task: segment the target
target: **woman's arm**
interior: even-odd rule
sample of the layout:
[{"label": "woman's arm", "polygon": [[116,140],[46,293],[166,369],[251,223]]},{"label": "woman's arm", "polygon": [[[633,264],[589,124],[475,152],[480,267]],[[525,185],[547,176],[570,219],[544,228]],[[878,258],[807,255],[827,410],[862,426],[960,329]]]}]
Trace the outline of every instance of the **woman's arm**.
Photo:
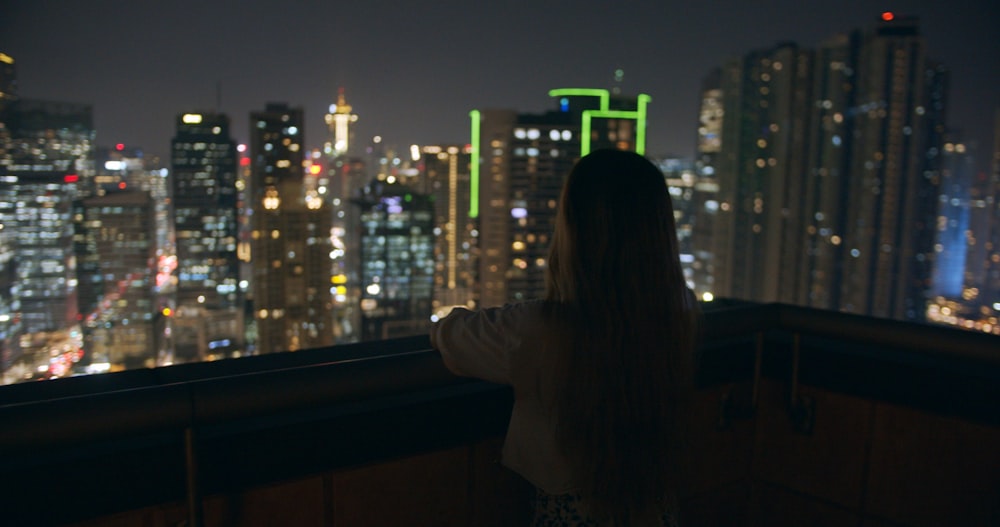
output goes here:
[{"label": "woman's arm", "polygon": [[474,377],[498,383],[510,384],[510,355],[512,350],[519,345],[530,315],[530,304],[511,304],[501,307],[489,308],[473,311],[457,307],[446,317],[433,325],[430,334],[432,346],[440,351],[447,367],[458,375]]}]

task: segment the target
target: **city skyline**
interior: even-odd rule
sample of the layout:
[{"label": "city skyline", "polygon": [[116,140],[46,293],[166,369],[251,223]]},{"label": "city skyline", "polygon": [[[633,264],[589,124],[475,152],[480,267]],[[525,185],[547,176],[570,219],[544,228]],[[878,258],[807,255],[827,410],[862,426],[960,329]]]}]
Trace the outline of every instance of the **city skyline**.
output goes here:
[{"label": "city skyline", "polygon": [[[547,2],[524,11],[446,1],[424,11],[385,4],[337,6],[282,6],[279,17],[268,2],[205,5],[182,2],[161,6],[14,2],[0,24],[0,50],[15,58],[21,96],[93,104],[98,144],[128,143],[165,157],[175,114],[187,111],[220,111],[232,116],[235,140],[247,142],[249,112],[270,101],[285,100],[305,108],[307,136],[319,147],[324,136],[323,116],[342,86],[359,119],[356,124],[360,143],[379,133],[390,146],[468,142],[470,109],[513,108],[538,112],[550,107],[549,89],[569,87],[621,88],[623,93],[650,93],[649,154],[694,156],[699,80],[712,68],[740,53],[791,40],[806,48],[845,31],[872,26],[882,10],[919,17],[931,59],[942,61],[951,73],[950,125],[979,144],[978,169],[987,169],[993,109],[1000,104],[1000,68],[1000,45],[990,35],[989,22],[1000,17],[1000,7],[987,1],[947,7],[944,2],[889,2],[875,6],[861,1],[806,7],[788,2],[771,2],[764,10],[745,5],[677,6],[648,2],[614,4]],[[613,78],[616,69],[625,71],[620,84]]]},{"label": "city skyline", "polygon": [[[28,283],[9,283],[11,336],[45,283],[45,299],[24,320],[35,345],[10,348],[5,364],[23,354],[13,376],[62,375],[47,354],[69,341],[68,361],[78,363],[83,353],[74,352],[77,321],[86,321],[81,350],[125,337],[142,348],[112,360],[65,366],[90,371],[304,349],[395,335],[424,326],[449,305],[486,306],[540,297],[558,191],[574,160],[596,147],[630,149],[660,162],[685,222],[678,224],[688,251],[680,255],[689,286],[703,299],[729,298],[779,302],[910,320],[936,319],[989,333],[997,329],[995,228],[997,173],[975,173],[976,190],[948,191],[958,213],[939,207],[940,179],[964,178],[955,162],[974,163],[973,136],[953,121],[952,72],[926,41],[919,17],[882,12],[879,21],[831,32],[814,47],[792,41],[746,48],[741,55],[707,67],[698,80],[699,117],[677,125],[697,137],[698,157],[657,153],[651,94],[622,85],[545,89],[533,98],[549,102],[545,109],[479,101],[467,115],[470,140],[408,146],[385,138],[364,152],[366,132],[355,132],[367,114],[339,89],[336,106],[312,118],[304,105],[275,98],[249,111],[249,139],[238,136],[243,112],[186,108],[172,114],[175,130],[169,161],[139,154],[140,145],[124,139],[104,148],[97,140],[96,104],[58,101],[16,86],[15,60],[0,54],[2,176],[12,186],[11,204],[34,192],[73,204],[72,244],[23,220],[30,211],[6,213],[14,234],[6,254],[47,249],[41,264],[9,263]],[[79,199],[127,190],[139,186],[157,210]],[[116,249],[99,245],[112,239],[124,247],[156,251],[122,267],[105,262]],[[125,294],[132,285],[153,295],[134,299]],[[155,228],[141,227],[144,212],[155,212]],[[134,121],[152,123],[153,113],[136,112]],[[950,285],[931,298],[931,287],[947,279]],[[55,217],[44,216],[40,227],[57,228]],[[313,121],[326,124],[312,137],[308,130]],[[938,252],[947,269],[934,275]],[[468,287],[459,287],[459,272],[467,273]],[[147,328],[161,337],[139,339]],[[27,326],[34,319],[59,322]],[[979,165],[991,157],[983,147]]]}]

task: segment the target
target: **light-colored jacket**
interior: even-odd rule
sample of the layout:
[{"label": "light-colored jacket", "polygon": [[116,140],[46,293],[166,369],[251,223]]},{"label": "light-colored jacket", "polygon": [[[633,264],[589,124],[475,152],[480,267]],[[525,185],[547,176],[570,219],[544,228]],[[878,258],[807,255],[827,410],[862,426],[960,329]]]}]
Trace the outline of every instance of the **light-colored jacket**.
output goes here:
[{"label": "light-colored jacket", "polygon": [[502,463],[545,492],[552,494],[567,494],[575,491],[567,462],[556,445],[552,412],[552,387],[544,367],[548,336],[543,321],[543,301],[530,301],[474,311],[457,308],[446,317],[433,325],[430,336],[433,347],[439,350],[447,367],[456,374],[513,386],[515,400],[502,454]]}]

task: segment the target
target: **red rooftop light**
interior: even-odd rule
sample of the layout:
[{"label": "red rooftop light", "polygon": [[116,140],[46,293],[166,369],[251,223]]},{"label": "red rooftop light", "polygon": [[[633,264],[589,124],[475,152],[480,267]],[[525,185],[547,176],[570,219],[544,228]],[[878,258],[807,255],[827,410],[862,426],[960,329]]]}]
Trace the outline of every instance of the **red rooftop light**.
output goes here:
[{"label": "red rooftop light", "polygon": [[894,18],[894,13],[890,12],[887,11],[882,13],[881,17],[883,21],[892,21]]},{"label": "red rooftop light", "polygon": [[79,178],[77,174],[68,174],[64,176],[64,182],[69,183],[78,182]]},{"label": "red rooftop light", "polygon": [[124,150],[125,146],[123,143],[120,143],[116,144],[116,148],[119,152],[120,151]]}]

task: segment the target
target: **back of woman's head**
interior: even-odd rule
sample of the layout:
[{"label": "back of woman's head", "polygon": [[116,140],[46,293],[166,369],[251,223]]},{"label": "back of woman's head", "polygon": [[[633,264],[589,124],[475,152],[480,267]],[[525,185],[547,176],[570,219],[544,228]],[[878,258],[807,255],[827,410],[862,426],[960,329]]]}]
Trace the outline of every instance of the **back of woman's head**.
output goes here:
[{"label": "back of woman's head", "polygon": [[565,451],[580,491],[593,514],[619,526],[655,513],[669,494],[676,490],[676,459],[670,446],[677,442],[677,402],[691,382],[695,306],[683,279],[670,197],[663,175],[652,163],[636,153],[616,150],[597,150],[576,163],[564,186],[549,258],[547,299],[553,307],[562,338],[553,355],[557,439]]},{"label": "back of woman's head", "polygon": [[663,175],[654,165],[633,151],[597,150],[583,158],[574,166],[564,186],[549,261],[549,298],[567,302],[595,300],[605,294],[616,297],[633,292],[631,286],[645,284],[644,290],[663,284],[647,271],[671,281],[681,280],[673,210]]}]

